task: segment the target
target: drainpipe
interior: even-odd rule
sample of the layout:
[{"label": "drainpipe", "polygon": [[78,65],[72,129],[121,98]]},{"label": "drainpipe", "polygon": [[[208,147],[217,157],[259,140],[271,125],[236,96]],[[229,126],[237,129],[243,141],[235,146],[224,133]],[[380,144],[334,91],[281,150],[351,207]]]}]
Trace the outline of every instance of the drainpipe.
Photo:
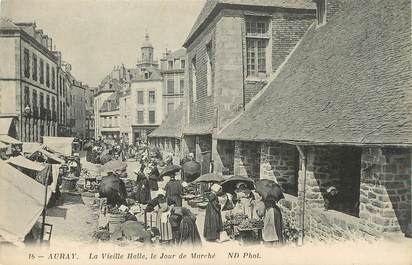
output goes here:
[{"label": "drainpipe", "polygon": [[245,62],[244,55],[245,51],[244,42],[245,40],[246,42],[244,28],[244,24],[242,24],[241,29],[241,52],[242,70],[242,108],[244,112],[246,103],[245,96],[246,95],[245,90]]},{"label": "drainpipe", "polygon": [[302,160],[302,164],[303,184],[303,202],[301,208],[302,218],[301,216],[302,221],[301,230],[301,234],[300,236],[301,240],[300,245],[303,245],[304,241],[305,233],[305,220],[306,200],[306,170],[307,162],[306,155],[305,151],[303,147],[299,145],[296,145],[297,148],[299,152],[300,158]]}]

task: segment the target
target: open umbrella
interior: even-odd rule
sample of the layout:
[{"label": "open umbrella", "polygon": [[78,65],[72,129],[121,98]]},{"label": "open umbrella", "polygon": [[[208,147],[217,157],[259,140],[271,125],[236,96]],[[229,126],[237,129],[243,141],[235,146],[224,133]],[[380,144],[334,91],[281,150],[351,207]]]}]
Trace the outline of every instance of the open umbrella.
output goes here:
[{"label": "open umbrella", "polygon": [[118,160],[112,160],[108,162],[101,166],[100,171],[100,172],[104,172],[120,170],[122,171],[126,170],[127,166],[127,164],[122,162]]},{"label": "open umbrella", "polygon": [[214,173],[208,173],[201,176],[192,182],[192,183],[209,182],[220,182],[224,180],[222,176],[218,174]]},{"label": "open umbrella", "polygon": [[183,171],[188,174],[194,174],[199,173],[200,175],[201,167],[200,163],[194,161],[189,161],[185,163],[182,166]]},{"label": "open umbrella", "polygon": [[224,192],[228,192],[230,193],[232,192],[237,188],[235,187],[237,183],[242,183],[246,184],[247,188],[251,190],[254,189],[254,181],[248,177],[235,175],[224,181],[221,185]]},{"label": "open umbrella", "polygon": [[161,171],[160,177],[166,176],[177,172],[181,170],[181,167],[178,165],[172,165],[165,167],[162,172]]},{"label": "open umbrella", "polygon": [[256,182],[256,192],[260,194],[264,200],[269,196],[271,196],[277,201],[281,200],[279,199],[284,199],[284,195],[282,189],[279,184],[271,180],[265,179],[261,179]]}]

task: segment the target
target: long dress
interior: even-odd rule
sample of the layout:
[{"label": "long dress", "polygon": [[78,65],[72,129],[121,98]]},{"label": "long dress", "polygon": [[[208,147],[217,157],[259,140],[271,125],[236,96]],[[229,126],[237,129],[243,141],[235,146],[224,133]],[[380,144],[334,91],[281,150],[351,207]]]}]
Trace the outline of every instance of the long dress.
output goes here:
[{"label": "long dress", "polygon": [[281,211],[277,205],[274,205],[270,207],[267,207],[265,211],[265,215],[263,219],[264,225],[262,232],[262,236],[263,240],[267,242],[271,242],[278,241],[279,243],[283,243],[283,223]]},{"label": "long dress", "polygon": [[220,233],[222,230],[221,207],[218,201],[217,196],[213,193],[212,192],[209,196],[209,200],[208,204],[206,208],[205,221],[204,226],[204,230],[203,234],[206,239],[207,240],[212,241],[218,239],[220,239]]},{"label": "long dress", "polygon": [[183,211],[183,215],[182,219],[180,223],[179,232],[180,236],[179,245],[190,246],[200,246],[201,244],[201,240],[199,232],[196,223],[196,216],[191,213],[190,210],[184,208]]},{"label": "long dress", "polygon": [[146,204],[151,200],[151,196],[149,182],[146,177],[143,174],[138,176],[136,185],[137,189],[137,191],[135,195],[135,198],[139,203]]},{"label": "long dress", "polygon": [[183,192],[183,187],[180,180],[171,179],[165,186],[166,196],[169,204],[173,201],[176,205],[177,206],[181,207],[182,205],[182,200],[181,195]]},{"label": "long dress", "polygon": [[154,167],[149,174],[149,185],[151,190],[156,191],[159,189],[158,184],[160,174],[157,168],[158,167]]},{"label": "long dress", "polygon": [[169,241],[173,239],[173,236],[171,224],[169,218],[171,213],[170,212],[170,207],[165,207],[167,208],[160,208],[157,215],[156,222],[156,227],[158,228],[160,235],[160,240],[165,241]]}]

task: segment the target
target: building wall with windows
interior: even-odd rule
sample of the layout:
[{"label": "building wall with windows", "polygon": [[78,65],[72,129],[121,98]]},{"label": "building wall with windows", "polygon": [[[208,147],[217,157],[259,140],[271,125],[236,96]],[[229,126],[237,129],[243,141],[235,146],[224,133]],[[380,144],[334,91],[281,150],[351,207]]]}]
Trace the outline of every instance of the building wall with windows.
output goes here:
[{"label": "building wall with windows", "polygon": [[128,115],[132,136],[128,138],[131,143],[135,142],[139,138],[145,138],[152,131],[160,125],[163,120],[163,105],[162,80],[160,79],[148,80],[132,80],[130,86],[130,99],[128,103],[131,107],[132,112]]},{"label": "building wall with windows", "polygon": [[6,115],[13,116],[18,118],[17,127],[17,137],[23,141],[40,141],[42,136],[52,136],[56,135],[57,127],[57,66],[58,60],[54,55],[52,51],[52,39],[43,34],[43,30],[38,30],[35,23],[15,23],[6,19],[2,19],[0,25],[0,42],[2,65],[0,72],[1,98],[0,112],[2,116]]},{"label": "building wall with windows", "polygon": [[85,126],[86,122],[86,90],[89,88],[81,82],[74,80],[73,79],[71,87],[71,98],[72,102],[71,105],[71,119],[73,120],[72,135],[78,137],[82,138],[86,137],[87,131],[87,127]]},{"label": "building wall with windows", "polygon": [[214,165],[214,170],[219,172],[224,169],[225,154],[219,151],[215,137],[216,132],[224,127],[244,109],[249,101],[265,86],[303,36],[315,19],[316,13],[313,8],[262,8],[258,6],[241,7],[237,6],[227,6],[220,10],[214,18],[199,30],[198,34],[185,44],[187,51],[187,72],[186,76],[187,92],[185,101],[186,119],[184,134],[189,135],[198,135],[211,134],[211,158],[200,157],[199,160],[211,160]]},{"label": "building wall with windows", "polygon": [[186,63],[186,53],[185,49],[181,49],[174,52],[167,51],[163,56],[160,62],[160,71],[163,81],[163,99],[164,119],[171,112],[175,110],[182,102],[184,93],[185,86],[185,81],[184,74]]}]

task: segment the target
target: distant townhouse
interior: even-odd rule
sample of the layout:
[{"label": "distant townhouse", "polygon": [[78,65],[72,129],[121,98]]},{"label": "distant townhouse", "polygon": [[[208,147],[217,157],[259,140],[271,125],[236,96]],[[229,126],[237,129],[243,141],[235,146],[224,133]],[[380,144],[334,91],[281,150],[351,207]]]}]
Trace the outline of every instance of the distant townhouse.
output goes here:
[{"label": "distant townhouse", "polygon": [[184,79],[184,73],[186,62],[186,53],[185,49],[179,49],[178,51],[172,52],[168,50],[164,53],[162,58],[160,61],[160,73],[163,80],[163,88],[162,95],[164,104],[163,105],[164,113],[163,111],[165,117],[170,113],[177,109],[180,104],[183,103],[184,87],[185,82]]},{"label": "distant townhouse", "polygon": [[57,104],[58,100],[57,87],[58,58],[54,55],[52,45],[52,38],[43,33],[42,29],[37,29],[35,23],[15,23],[5,18],[1,18],[0,23],[0,54],[2,65],[0,68],[0,107],[1,119],[4,119],[6,125],[2,129],[4,134],[8,134],[23,141],[40,141],[42,136],[55,136],[57,132]]}]

